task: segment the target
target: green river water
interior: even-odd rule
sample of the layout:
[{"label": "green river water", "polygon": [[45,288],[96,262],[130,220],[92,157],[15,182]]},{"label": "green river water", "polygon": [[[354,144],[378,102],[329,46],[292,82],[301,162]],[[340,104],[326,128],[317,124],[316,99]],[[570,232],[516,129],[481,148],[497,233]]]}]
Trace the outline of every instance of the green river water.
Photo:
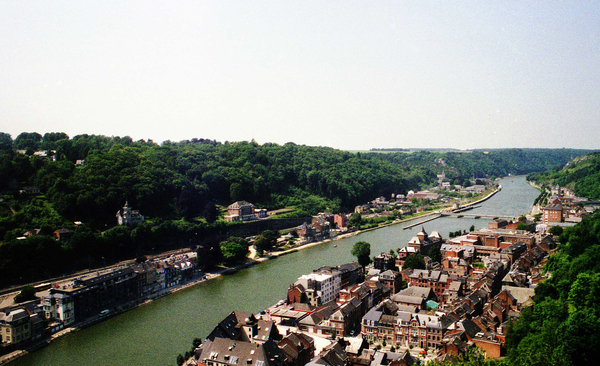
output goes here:
[{"label": "green river water", "polygon": [[[12,362],[9,366],[65,365],[175,365],[176,356],[190,349],[193,338],[198,337],[204,338],[220,320],[233,310],[256,312],[264,309],[285,297],[288,286],[300,276],[324,265],[338,265],[355,260],[350,253],[353,244],[360,240],[370,242],[373,255],[404,246],[421,227],[416,227],[411,230],[402,230],[407,223],[394,225],[302,250],[189,288],[112,318],[86,329],[72,333],[55,341],[47,347]],[[503,190],[469,213],[519,216],[529,211],[534,200],[539,193],[526,182],[524,177],[513,177],[500,180]],[[467,229],[474,224],[476,228],[487,227],[488,219],[449,218],[445,217],[428,222],[423,225],[427,232],[438,231],[445,239],[451,231]]]}]

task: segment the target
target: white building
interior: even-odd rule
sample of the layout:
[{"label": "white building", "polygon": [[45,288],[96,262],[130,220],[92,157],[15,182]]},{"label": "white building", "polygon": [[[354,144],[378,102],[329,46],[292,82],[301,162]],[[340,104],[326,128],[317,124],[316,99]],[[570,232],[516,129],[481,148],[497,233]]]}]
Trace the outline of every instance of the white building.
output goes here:
[{"label": "white building", "polygon": [[116,217],[119,225],[136,225],[140,223],[144,222],[145,218],[138,210],[132,210],[127,201],[126,200],[125,206],[116,213]]},{"label": "white building", "polygon": [[341,289],[341,272],[338,270],[324,269],[299,277],[296,283],[301,285],[308,291],[314,292],[314,298],[309,299],[312,305],[318,305],[327,303],[336,299]]},{"label": "white building", "polygon": [[74,322],[74,303],[72,298],[68,295],[57,293],[53,293],[51,289],[49,295],[43,296],[41,302],[44,312],[45,319],[53,319],[61,321],[66,327]]}]

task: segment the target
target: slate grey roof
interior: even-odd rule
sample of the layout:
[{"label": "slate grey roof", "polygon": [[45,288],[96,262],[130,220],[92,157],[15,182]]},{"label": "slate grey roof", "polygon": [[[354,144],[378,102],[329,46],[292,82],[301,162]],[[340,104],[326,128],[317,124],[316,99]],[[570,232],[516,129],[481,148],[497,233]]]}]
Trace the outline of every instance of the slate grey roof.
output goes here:
[{"label": "slate grey roof", "polygon": [[410,286],[412,287],[408,287],[405,289],[400,291],[392,297],[394,297],[398,295],[410,296],[414,296],[418,297],[427,298],[431,296],[432,290],[431,288],[420,287],[416,286]]},{"label": "slate grey roof", "polygon": [[238,201],[228,206],[228,209],[237,209],[246,206],[253,206],[252,204],[246,201]]},{"label": "slate grey roof", "polygon": [[237,338],[240,330],[240,326],[245,324],[248,322],[256,322],[257,320],[252,313],[241,312],[237,311],[233,311],[214,328],[212,332],[208,335],[207,339],[213,340],[218,337],[219,338],[227,338],[232,339]]},{"label": "slate grey roof", "polygon": [[426,300],[422,297],[418,296],[414,296],[402,295],[397,294],[392,297],[393,301],[394,301],[401,304],[409,304],[420,305]]},{"label": "slate grey roof", "polygon": [[363,316],[363,320],[374,322],[377,324],[381,318],[382,314],[382,313],[377,307],[373,307]]},{"label": "slate grey roof", "polygon": [[284,353],[277,346],[274,342],[268,341],[263,344],[259,344],[222,338],[216,338],[213,340],[206,340],[204,344],[195,351],[195,358],[206,364],[209,360],[234,366],[283,366],[285,357]]}]

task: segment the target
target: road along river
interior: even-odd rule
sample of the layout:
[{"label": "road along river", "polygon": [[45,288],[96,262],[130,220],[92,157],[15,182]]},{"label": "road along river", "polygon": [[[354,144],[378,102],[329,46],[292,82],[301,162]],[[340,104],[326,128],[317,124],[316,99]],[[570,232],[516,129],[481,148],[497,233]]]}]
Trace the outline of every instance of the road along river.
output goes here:
[{"label": "road along river", "polygon": [[[11,362],[11,366],[51,365],[56,366],[100,364],[105,365],[175,365],[176,356],[191,348],[192,340],[196,337],[204,338],[221,319],[234,310],[257,312],[266,308],[285,297],[288,286],[300,276],[324,265],[338,265],[355,260],[349,252],[356,241],[368,241],[371,245],[372,255],[402,247],[421,229],[402,230],[410,221],[363,233],[352,237],[329,242],[280,257],[206,282],[163,298],[57,340],[47,347]],[[468,213],[476,214],[508,215],[517,217],[528,212],[539,192],[528,184],[524,177],[511,177],[499,181],[504,189]],[[468,230],[472,224],[477,228],[487,227],[488,219],[445,217],[422,224],[427,232],[437,231],[445,238],[455,230]]]}]

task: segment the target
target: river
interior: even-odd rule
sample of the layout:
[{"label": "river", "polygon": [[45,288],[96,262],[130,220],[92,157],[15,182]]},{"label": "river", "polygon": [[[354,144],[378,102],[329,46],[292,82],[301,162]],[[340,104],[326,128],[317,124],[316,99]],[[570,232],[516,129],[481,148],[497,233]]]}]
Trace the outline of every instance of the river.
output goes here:
[{"label": "river", "polygon": [[[204,339],[216,324],[233,310],[256,312],[264,309],[285,297],[288,286],[300,276],[324,265],[337,265],[356,260],[349,252],[356,241],[368,241],[371,245],[372,255],[402,247],[421,229],[403,230],[405,223],[390,226],[303,250],[194,286],[107,320],[92,327],[75,332],[55,341],[47,347],[14,361],[10,366],[21,366],[48,365],[57,366],[98,364],[103,365],[175,365],[176,356],[191,348],[192,341],[196,336]],[[469,213],[511,215],[516,217],[529,211],[539,192],[528,184],[524,177],[511,177],[499,181],[504,189]],[[446,239],[450,231],[467,230],[474,224],[476,228],[487,227],[488,219],[478,219],[445,217],[428,222],[423,225],[427,232],[437,231]]]}]

